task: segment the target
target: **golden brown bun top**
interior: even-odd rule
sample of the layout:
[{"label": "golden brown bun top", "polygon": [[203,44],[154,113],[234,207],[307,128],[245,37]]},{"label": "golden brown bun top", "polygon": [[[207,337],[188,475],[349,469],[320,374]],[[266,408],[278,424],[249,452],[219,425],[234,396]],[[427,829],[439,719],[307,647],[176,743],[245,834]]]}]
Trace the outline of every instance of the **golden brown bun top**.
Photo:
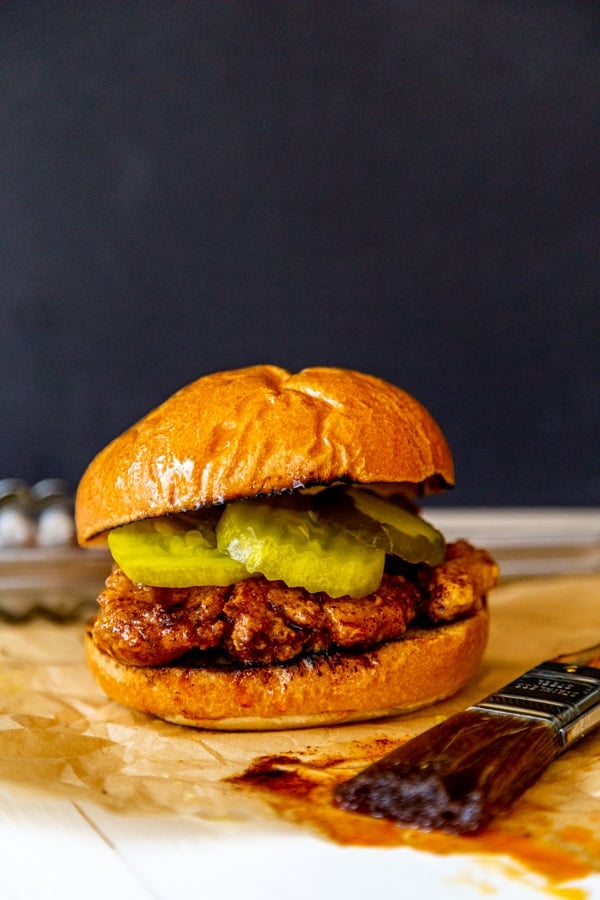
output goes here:
[{"label": "golden brown bun top", "polygon": [[341,480],[363,483],[407,484],[426,494],[454,484],[452,456],[440,428],[425,408],[406,392],[374,376],[337,368],[308,368],[294,374],[275,366],[261,365],[208,375],[181,389],[104,448],[89,465],[77,489],[75,513],[79,543],[85,544],[113,527],[141,519],[262,494]]}]

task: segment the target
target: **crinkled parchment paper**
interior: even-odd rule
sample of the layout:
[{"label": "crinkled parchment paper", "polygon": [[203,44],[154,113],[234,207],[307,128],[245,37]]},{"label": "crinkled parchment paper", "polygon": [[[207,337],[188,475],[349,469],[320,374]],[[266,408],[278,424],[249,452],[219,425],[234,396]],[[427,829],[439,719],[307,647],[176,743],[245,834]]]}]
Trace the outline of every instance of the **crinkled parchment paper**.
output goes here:
[{"label": "crinkled parchment paper", "polygon": [[[332,785],[413,735],[491,692],[539,661],[600,642],[600,577],[588,575],[541,579],[526,579],[502,585],[491,596],[492,633],[482,670],[472,684],[455,698],[413,715],[364,724],[273,733],[230,734],[182,728],[130,711],[107,699],[91,679],[82,656],[83,623],[60,624],[41,618],[21,623],[0,623],[0,783],[103,805],[133,816],[136,812],[178,814],[209,820],[228,820],[261,825],[281,817],[302,827],[312,826],[332,838],[377,843],[377,831],[368,836],[339,823],[361,818],[337,811],[332,819],[329,800]],[[480,845],[473,838],[434,839],[421,846],[441,852],[460,850],[511,853],[544,869],[543,859],[560,858],[573,864],[564,873],[573,877],[585,870],[600,872],[600,733],[588,737],[558,759],[506,816],[498,817]],[[272,793],[266,778],[260,788],[255,781],[236,781],[236,777],[274,757],[281,761],[280,771],[295,772],[296,785],[313,783],[314,793]],[[390,830],[378,832],[389,844]],[[411,844],[419,847],[419,836],[411,835]]]}]

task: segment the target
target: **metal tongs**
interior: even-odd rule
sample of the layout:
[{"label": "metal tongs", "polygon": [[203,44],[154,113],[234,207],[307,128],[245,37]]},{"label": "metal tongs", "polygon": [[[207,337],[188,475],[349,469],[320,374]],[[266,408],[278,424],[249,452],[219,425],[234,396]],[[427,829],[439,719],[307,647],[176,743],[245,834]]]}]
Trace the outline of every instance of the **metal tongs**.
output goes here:
[{"label": "metal tongs", "polygon": [[471,834],[478,832],[499,812],[508,808],[541,774],[558,755],[600,725],[600,645],[543,662],[476,704],[417,736],[336,788],[334,803],[344,809],[391,820],[400,825],[428,830],[437,829],[454,833]]}]

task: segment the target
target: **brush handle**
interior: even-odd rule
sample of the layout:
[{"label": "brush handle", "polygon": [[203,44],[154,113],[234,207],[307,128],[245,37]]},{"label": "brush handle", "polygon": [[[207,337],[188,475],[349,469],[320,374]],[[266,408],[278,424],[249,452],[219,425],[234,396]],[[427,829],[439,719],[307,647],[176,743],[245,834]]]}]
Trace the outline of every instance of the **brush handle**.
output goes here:
[{"label": "brush handle", "polygon": [[334,801],[341,808],[391,820],[398,824],[427,830],[438,829],[456,833],[472,833],[480,830],[498,813],[506,808],[527,788],[533,784],[554,758],[568,746],[600,723],[600,669],[550,662],[537,667],[473,707],[446,720],[403,745],[337,788]]}]

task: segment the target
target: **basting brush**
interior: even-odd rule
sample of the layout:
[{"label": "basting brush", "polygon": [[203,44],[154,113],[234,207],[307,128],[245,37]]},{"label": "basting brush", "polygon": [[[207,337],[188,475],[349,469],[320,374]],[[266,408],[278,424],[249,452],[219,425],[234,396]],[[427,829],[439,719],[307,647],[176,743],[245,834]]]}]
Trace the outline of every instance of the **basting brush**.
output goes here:
[{"label": "basting brush", "polygon": [[335,805],[346,810],[391,820],[399,825],[425,830],[438,829],[452,833],[473,834],[485,827],[495,815],[508,808],[533,783],[556,757],[600,724],[600,644],[592,648],[542,663],[466,710],[447,719],[388,754],[336,788],[334,796]]}]

